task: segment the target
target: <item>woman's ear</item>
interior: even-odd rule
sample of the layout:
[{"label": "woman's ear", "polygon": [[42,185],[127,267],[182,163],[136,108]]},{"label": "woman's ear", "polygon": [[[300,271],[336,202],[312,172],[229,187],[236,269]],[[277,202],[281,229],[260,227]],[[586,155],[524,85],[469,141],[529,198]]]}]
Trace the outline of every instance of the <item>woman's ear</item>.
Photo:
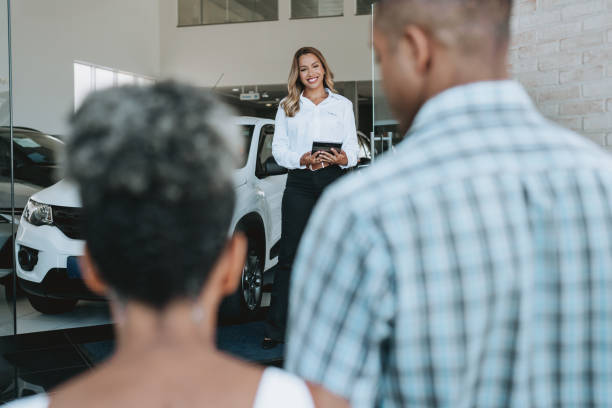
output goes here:
[{"label": "woman's ear", "polygon": [[86,286],[93,292],[98,295],[105,296],[107,292],[108,288],[107,284],[101,278],[97,267],[93,261],[90,254],[89,250],[86,245],[84,255],[79,258],[79,264],[83,280]]}]

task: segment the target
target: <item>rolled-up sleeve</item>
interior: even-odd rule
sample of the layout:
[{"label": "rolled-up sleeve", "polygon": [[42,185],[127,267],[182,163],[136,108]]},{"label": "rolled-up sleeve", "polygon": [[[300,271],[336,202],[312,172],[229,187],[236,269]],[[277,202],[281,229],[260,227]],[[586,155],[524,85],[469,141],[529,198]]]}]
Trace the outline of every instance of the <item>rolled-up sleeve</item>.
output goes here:
[{"label": "rolled-up sleeve", "polygon": [[272,146],[272,153],[276,161],[279,165],[288,169],[307,168],[304,166],[300,166],[300,161],[301,155],[298,153],[290,150],[289,139],[286,114],[283,108],[279,106],[275,120],[275,131]]},{"label": "rolled-up sleeve", "polygon": [[345,108],[343,116],[344,116],[344,135],[342,148],[346,153],[348,160],[347,166],[339,166],[343,168],[347,168],[356,166],[359,151],[359,147],[356,130],[355,119],[352,102],[348,101]]}]

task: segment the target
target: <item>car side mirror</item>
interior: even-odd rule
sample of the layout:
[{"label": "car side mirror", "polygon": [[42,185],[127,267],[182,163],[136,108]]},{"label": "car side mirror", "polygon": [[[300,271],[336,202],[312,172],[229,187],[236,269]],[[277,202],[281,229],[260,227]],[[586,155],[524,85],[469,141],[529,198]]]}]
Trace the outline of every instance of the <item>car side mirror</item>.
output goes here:
[{"label": "car side mirror", "polygon": [[271,156],[266,160],[264,165],[265,175],[267,176],[280,175],[288,173],[287,169],[279,165],[274,158],[274,157]]}]

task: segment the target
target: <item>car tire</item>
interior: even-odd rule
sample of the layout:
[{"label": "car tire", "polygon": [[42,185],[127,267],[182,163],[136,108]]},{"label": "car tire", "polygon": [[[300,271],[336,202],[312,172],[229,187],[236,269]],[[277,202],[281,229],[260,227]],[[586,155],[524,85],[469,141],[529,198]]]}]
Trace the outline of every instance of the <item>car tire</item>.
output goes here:
[{"label": "car tire", "polygon": [[263,293],[263,266],[261,259],[251,238],[249,238],[248,249],[244,266],[236,292],[226,298],[220,308],[220,315],[233,321],[253,321],[258,317]]},{"label": "car tire", "polygon": [[243,269],[239,288],[242,312],[248,315],[257,313],[260,307],[263,293],[263,266],[259,256],[255,248],[249,243],[249,249],[245,261],[245,265]]},{"label": "car tire", "polygon": [[30,303],[33,308],[37,311],[43,314],[50,314],[48,315],[65,313],[74,310],[75,307],[78,301],[77,299],[57,299],[44,297],[28,294],[27,296]]}]

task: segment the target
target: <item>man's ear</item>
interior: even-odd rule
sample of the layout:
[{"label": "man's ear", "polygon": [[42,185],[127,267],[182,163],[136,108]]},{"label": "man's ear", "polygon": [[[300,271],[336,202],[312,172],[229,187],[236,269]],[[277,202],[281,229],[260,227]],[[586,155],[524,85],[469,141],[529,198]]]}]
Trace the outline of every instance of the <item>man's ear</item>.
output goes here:
[{"label": "man's ear", "polygon": [[406,52],[410,53],[410,57],[413,62],[415,71],[421,74],[425,73],[429,68],[433,54],[433,44],[430,40],[429,35],[422,28],[415,25],[405,25],[403,33],[403,45],[407,48]]},{"label": "man's ear", "polygon": [[248,245],[248,241],[245,235],[240,232],[236,232],[229,240],[218,264],[221,283],[222,295],[226,296],[235,292],[240,282],[245,262]]},{"label": "man's ear", "polygon": [[107,284],[101,279],[99,272],[96,265],[91,257],[89,250],[86,245],[84,255],[79,258],[79,264],[83,280],[86,286],[93,292],[98,295],[105,296],[107,292],[108,288]]}]

